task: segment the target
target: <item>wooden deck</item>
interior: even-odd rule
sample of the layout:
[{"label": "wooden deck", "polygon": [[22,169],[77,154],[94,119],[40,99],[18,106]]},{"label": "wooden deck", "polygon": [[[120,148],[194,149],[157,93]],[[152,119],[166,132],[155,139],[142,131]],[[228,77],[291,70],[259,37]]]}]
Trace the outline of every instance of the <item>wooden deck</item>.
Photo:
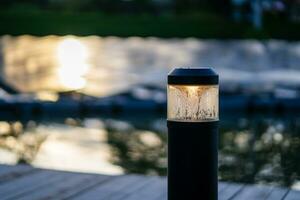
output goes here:
[{"label": "wooden deck", "polygon": [[[20,165],[14,166],[0,165],[0,200],[31,200],[52,199],[58,200],[62,199],[85,200],[163,200],[167,199],[167,183],[166,178],[142,176],[138,175],[106,176],[108,175],[90,174],[69,172],[49,170],[33,168],[26,165]],[[286,188],[272,187],[253,185],[247,185],[231,183],[219,183],[219,200],[300,200],[300,191],[292,190]]]}]

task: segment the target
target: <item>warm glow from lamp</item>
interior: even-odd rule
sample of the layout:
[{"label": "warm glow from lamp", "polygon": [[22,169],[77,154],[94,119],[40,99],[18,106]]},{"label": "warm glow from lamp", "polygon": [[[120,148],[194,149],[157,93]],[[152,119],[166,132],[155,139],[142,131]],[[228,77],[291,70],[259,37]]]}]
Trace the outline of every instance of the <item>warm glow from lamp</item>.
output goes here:
[{"label": "warm glow from lamp", "polygon": [[73,38],[68,38],[63,40],[58,44],[57,51],[57,55],[59,64],[58,73],[60,80],[64,87],[71,89],[79,89],[84,87],[86,83],[84,76],[86,74],[89,67],[88,60],[88,51],[85,45],[78,40]]},{"label": "warm glow from lamp", "polygon": [[178,121],[205,121],[218,120],[218,85],[168,85],[168,119]]}]

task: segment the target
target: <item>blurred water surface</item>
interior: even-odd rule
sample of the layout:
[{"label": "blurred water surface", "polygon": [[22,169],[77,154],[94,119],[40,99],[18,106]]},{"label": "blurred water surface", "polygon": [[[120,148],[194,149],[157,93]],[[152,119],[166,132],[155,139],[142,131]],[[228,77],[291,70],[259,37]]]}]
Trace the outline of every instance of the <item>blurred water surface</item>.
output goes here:
[{"label": "blurred water surface", "polygon": [[230,40],[226,41],[214,40],[203,40],[191,38],[183,39],[168,39],[132,37],[128,38],[108,37],[91,36],[87,37],[65,36],[58,36],[36,37],[26,35],[17,37],[5,36],[0,38],[1,58],[1,76],[9,83],[22,91],[50,91],[77,90],[91,95],[102,96],[118,93],[127,89],[136,84],[150,84],[165,87],[167,74],[173,67],[183,66],[188,67],[213,66],[220,75],[221,83],[221,90],[239,88],[258,90],[271,90],[282,85],[286,86],[299,87],[300,83],[300,43],[277,40],[258,41],[254,40]]}]

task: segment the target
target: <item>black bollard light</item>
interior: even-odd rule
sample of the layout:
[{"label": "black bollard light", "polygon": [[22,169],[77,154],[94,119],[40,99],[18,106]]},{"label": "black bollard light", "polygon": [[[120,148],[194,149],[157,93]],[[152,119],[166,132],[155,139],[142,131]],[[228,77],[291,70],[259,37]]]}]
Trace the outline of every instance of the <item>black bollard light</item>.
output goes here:
[{"label": "black bollard light", "polygon": [[168,118],[167,122],[168,128],[168,200],[218,200],[218,178],[217,174],[218,160],[218,133],[219,99],[218,76],[211,68],[176,68],[168,74]]}]

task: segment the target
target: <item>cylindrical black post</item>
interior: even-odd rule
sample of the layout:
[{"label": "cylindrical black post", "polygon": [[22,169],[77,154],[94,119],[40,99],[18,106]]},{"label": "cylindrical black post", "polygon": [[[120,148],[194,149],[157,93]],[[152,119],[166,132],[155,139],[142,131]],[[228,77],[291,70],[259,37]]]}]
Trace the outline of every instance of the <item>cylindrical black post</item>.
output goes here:
[{"label": "cylindrical black post", "polygon": [[214,200],[218,200],[218,178],[217,174],[218,160],[218,75],[208,68],[186,68],[177,68],[170,73],[168,77],[168,119],[167,123],[168,127],[168,200],[188,200],[193,199]]}]

